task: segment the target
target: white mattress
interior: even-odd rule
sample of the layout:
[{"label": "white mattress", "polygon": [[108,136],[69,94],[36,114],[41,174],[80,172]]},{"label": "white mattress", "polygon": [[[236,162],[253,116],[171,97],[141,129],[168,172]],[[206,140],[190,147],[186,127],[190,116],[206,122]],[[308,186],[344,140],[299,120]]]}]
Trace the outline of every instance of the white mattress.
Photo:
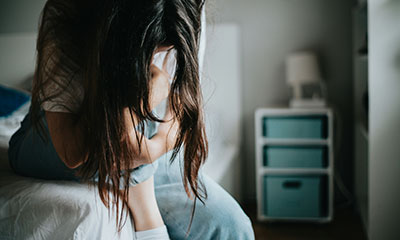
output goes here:
[{"label": "white mattress", "polygon": [[116,218],[112,211],[109,219],[107,209],[101,201],[95,188],[85,184],[76,183],[68,181],[46,181],[18,176],[6,170],[0,170],[0,239],[108,239],[134,239],[132,223],[128,217],[125,225],[122,230],[120,235],[117,234],[116,227]]}]

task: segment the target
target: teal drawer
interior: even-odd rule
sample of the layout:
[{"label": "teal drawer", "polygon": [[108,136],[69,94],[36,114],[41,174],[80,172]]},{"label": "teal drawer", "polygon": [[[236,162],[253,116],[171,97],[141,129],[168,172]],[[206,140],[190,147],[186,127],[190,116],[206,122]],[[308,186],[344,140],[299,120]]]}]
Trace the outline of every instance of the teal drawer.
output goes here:
[{"label": "teal drawer", "polygon": [[326,167],[326,159],[327,150],[325,146],[264,146],[264,166],[274,168],[321,168]]},{"label": "teal drawer", "polygon": [[322,183],[322,176],[266,176],[264,179],[264,214],[269,217],[276,217],[305,218],[321,217],[322,213],[322,208],[321,204],[322,200],[322,193],[321,189]]},{"label": "teal drawer", "polygon": [[303,117],[263,117],[263,136],[270,138],[302,138],[321,139],[327,137],[327,120],[326,116],[311,116]]}]

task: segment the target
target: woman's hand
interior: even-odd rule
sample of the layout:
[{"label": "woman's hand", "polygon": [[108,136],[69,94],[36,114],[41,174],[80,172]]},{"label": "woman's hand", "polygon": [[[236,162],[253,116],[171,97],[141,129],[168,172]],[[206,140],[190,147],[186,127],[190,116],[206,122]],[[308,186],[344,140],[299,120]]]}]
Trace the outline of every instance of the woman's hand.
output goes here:
[{"label": "woman's hand", "polygon": [[[125,109],[125,116],[127,129],[129,133],[129,137],[131,141],[132,146],[137,150],[139,149],[139,145],[141,145],[141,153],[133,157],[130,168],[134,168],[144,164],[152,163],[164,154],[169,151],[173,149],[176,142],[178,136],[179,126],[177,119],[173,116],[172,111],[168,103],[165,115],[163,119],[165,122],[160,123],[158,129],[157,133],[150,139],[144,136],[139,132],[134,130],[134,123],[133,123],[128,109]],[[139,144],[135,135],[138,134],[138,138],[143,137],[143,141]],[[137,122],[136,121],[135,117],[133,121]]]},{"label": "woman's hand", "polygon": [[170,81],[169,81],[171,77],[168,72],[167,69],[167,64],[169,56],[169,55],[171,51],[168,51],[163,61],[162,68],[162,69],[158,68],[155,64],[151,64],[150,67],[151,78],[150,85],[150,91],[149,96],[150,106],[152,110],[165,99],[167,98],[170,90]]}]

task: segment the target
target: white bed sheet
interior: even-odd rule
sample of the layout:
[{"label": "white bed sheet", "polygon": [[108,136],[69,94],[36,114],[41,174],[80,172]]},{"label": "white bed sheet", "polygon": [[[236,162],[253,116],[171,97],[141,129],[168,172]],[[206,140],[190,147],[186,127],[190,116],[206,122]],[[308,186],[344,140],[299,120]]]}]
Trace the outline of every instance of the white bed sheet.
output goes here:
[{"label": "white bed sheet", "polygon": [[86,184],[77,183],[68,181],[46,181],[18,176],[6,170],[0,170],[0,239],[94,239],[134,239],[132,223],[128,215],[126,223],[118,237],[116,228],[116,217],[113,211],[110,211],[110,218],[108,215],[108,210],[101,201],[95,188]]},{"label": "white bed sheet", "polygon": [[79,183],[67,181],[46,181],[18,176],[7,170],[0,170],[0,239],[86,239],[134,239],[132,223],[128,215],[127,221],[119,236],[117,233],[116,222],[116,217],[113,211],[110,211],[110,218],[108,210],[101,201],[95,187]]}]

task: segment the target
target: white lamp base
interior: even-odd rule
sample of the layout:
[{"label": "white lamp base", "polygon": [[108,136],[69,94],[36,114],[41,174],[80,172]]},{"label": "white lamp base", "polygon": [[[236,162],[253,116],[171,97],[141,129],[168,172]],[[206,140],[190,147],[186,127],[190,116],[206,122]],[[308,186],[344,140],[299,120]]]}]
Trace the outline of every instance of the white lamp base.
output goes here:
[{"label": "white lamp base", "polygon": [[318,98],[316,99],[291,99],[289,106],[292,108],[322,108],[326,106],[326,103],[324,99],[320,99]]}]

